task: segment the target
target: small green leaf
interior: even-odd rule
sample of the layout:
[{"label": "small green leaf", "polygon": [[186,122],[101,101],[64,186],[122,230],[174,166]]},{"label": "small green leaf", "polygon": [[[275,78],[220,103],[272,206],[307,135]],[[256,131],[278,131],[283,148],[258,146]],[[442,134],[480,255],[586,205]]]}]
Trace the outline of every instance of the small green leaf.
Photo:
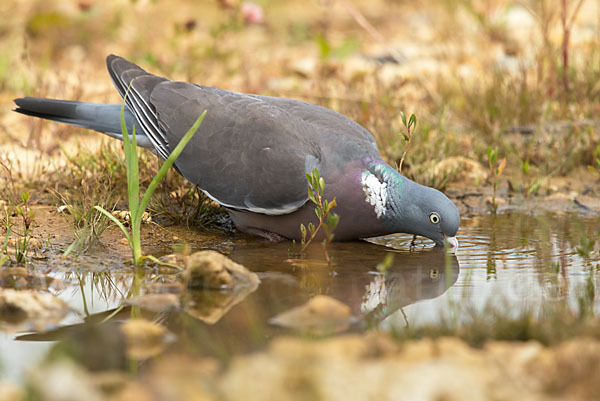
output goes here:
[{"label": "small green leaf", "polygon": [[323,178],[321,176],[319,179],[319,193],[322,194],[324,190],[325,186],[325,182]]},{"label": "small green leaf", "polygon": [[308,224],[308,229],[311,234],[315,232],[315,227],[313,223],[312,222]]},{"label": "small green leaf", "polygon": [[540,187],[541,185],[541,180],[537,180],[529,189],[528,191],[528,195],[529,195],[536,192]]},{"label": "small green leaf", "polygon": [[321,59],[327,59],[331,53],[331,46],[327,39],[322,35],[318,35],[317,37],[316,35],[315,42],[316,40],[318,46]]},{"label": "small green leaf", "polygon": [[407,127],[406,117],[405,114],[401,111],[400,113],[402,122],[405,127]]},{"label": "small green leaf", "polygon": [[327,215],[327,225],[330,231],[333,231],[337,226],[339,222],[339,217],[337,214],[333,213]]},{"label": "small green leaf", "polygon": [[310,186],[308,186],[308,196],[311,201],[316,204],[318,203],[314,195],[314,192],[312,187]]},{"label": "small green leaf", "polygon": [[118,226],[121,230],[125,236],[131,246],[131,238],[127,230],[123,224],[115,217],[109,212],[107,211],[103,208],[99,206],[94,206],[94,208],[103,214]]},{"label": "small green leaf", "polygon": [[408,125],[409,130],[417,124],[417,119],[415,115],[413,114],[411,114]]},{"label": "small green leaf", "polygon": [[410,140],[410,139],[409,135],[403,132],[402,134],[406,142],[409,142]]},{"label": "small green leaf", "polygon": [[314,182],[317,183],[320,181],[320,175],[318,170],[316,169],[318,168],[314,168],[312,173]]}]

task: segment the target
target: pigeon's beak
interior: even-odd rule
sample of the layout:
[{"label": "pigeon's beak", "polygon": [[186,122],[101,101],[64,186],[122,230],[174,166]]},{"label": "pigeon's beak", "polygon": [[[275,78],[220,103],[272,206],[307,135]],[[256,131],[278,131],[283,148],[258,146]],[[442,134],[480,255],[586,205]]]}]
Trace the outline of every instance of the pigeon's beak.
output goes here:
[{"label": "pigeon's beak", "polygon": [[456,237],[447,237],[445,238],[448,243],[450,247],[450,250],[454,252],[459,248],[459,243]]}]

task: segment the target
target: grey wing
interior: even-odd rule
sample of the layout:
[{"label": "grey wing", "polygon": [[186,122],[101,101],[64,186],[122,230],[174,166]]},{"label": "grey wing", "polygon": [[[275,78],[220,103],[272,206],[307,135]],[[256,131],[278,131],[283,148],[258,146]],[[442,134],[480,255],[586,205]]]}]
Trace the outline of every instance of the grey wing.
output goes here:
[{"label": "grey wing", "polygon": [[155,110],[159,127],[164,134],[170,152],[203,111],[207,110],[206,116],[198,131],[177,160],[176,165],[183,176],[200,187],[209,196],[224,206],[266,214],[285,214],[296,210],[308,200],[305,173],[319,166],[321,156],[318,145],[311,141],[310,131],[313,127],[282,109],[265,101],[249,95],[181,82],[164,81],[156,85],[151,92],[150,101]]},{"label": "grey wing", "polygon": [[370,149],[367,150],[378,153],[378,149],[375,139],[372,134],[359,124],[347,117],[328,108],[295,99],[251,95],[264,100],[284,110],[325,131],[332,132],[338,132],[346,136],[352,137],[353,141],[360,143]]},{"label": "grey wing", "polygon": [[207,115],[199,130],[175,163],[177,170],[190,181],[198,186],[213,199],[227,207],[268,214],[285,214],[296,210],[308,200],[305,173],[321,167],[320,147],[313,140],[317,127],[259,96],[249,95],[180,82],[175,82],[150,74],[138,66],[118,56],[110,55],[107,59],[107,67],[114,84],[121,95],[126,98],[127,105],[160,157],[165,159],[202,112],[207,109]]}]

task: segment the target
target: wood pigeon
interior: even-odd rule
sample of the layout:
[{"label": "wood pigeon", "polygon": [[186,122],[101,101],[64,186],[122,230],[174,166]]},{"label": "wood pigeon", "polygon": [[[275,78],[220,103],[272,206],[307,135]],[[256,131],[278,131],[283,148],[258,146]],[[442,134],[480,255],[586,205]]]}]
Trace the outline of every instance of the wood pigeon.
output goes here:
[{"label": "wood pigeon", "polygon": [[[272,239],[301,239],[300,225],[316,221],[314,204],[308,200],[306,174],[316,168],[326,183],[324,198],[330,200],[336,197],[337,207],[333,210],[341,217],[334,234],[336,240],[350,240],[401,232],[422,235],[441,245],[446,241],[455,249],[459,245],[455,237],[461,219],[455,204],[438,190],[418,184],[406,178],[381,159],[374,137],[357,123],[330,109],[298,100],[241,93],[189,83],[172,81],[149,73],[138,66],[118,56],[108,55],[107,68],[114,84],[123,98],[130,87],[126,100],[125,119],[130,131],[135,124],[138,145],[150,149],[165,160],[202,111],[207,110],[206,119],[173,165],[183,176],[226,209],[239,230]],[[120,105],[25,97],[13,100],[17,104],[16,112],[100,131],[114,138],[122,139],[120,124]]]}]

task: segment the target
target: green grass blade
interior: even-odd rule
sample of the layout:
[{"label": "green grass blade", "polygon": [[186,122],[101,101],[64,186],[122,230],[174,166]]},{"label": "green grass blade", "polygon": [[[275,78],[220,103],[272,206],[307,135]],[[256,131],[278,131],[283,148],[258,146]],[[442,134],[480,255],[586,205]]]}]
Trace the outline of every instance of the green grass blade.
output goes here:
[{"label": "green grass blade", "polygon": [[131,238],[128,232],[123,224],[115,217],[109,212],[107,211],[103,208],[99,206],[94,206],[94,210],[95,209],[102,213],[119,227],[124,234],[129,243],[131,244]]},{"label": "green grass blade", "polygon": [[130,90],[132,81],[130,83],[122,102],[120,115],[121,131],[123,139],[123,145],[125,154],[128,190],[128,201],[131,215],[135,215],[134,210],[137,212],[139,205],[139,171],[137,151],[137,144],[135,132],[135,124],[132,130],[132,136],[130,137],[126,124],[124,115],[124,111],[126,100]]},{"label": "green grass blade", "polygon": [[141,215],[145,210],[149,202],[152,195],[156,189],[160,181],[166,174],[168,170],[173,164],[196,132],[201,124],[206,114],[206,109],[198,118],[193,125],[183,137],[159,170],[159,172],[155,175],[150,184],[145,192],[136,215],[136,219],[141,219]]},{"label": "green grass blade", "polygon": [[163,266],[173,268],[179,270],[183,270],[182,267],[172,264],[161,261],[157,258],[151,255],[146,255],[148,256],[143,256],[142,259],[147,260],[149,260],[155,263],[160,266]]},{"label": "green grass blade", "polygon": [[132,130],[132,140],[130,150],[128,174],[128,197],[129,207],[131,215],[137,214],[137,210],[139,207],[139,163],[136,140],[135,125]]}]

